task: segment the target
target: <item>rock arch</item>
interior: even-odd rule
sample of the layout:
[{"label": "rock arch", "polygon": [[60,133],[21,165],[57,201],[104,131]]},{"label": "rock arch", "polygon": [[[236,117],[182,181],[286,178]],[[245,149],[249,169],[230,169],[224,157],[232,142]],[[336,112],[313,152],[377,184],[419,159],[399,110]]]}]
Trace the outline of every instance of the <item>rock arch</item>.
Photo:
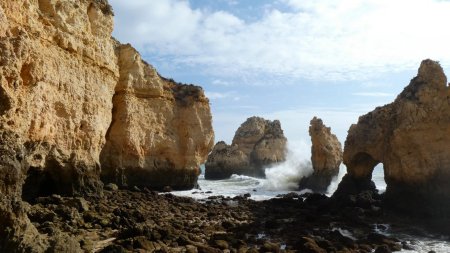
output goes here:
[{"label": "rock arch", "polygon": [[369,154],[365,152],[358,152],[348,161],[347,162],[347,166],[352,169],[348,171],[352,176],[360,178],[371,178],[373,172],[376,165],[377,165],[381,162],[374,158]]},{"label": "rock arch", "polygon": [[424,60],[421,64],[417,75],[396,99],[395,101],[360,117],[357,124],[352,125],[349,130],[344,149],[344,163],[347,167],[347,173],[335,194],[349,194],[369,189],[374,189],[374,185],[371,181],[371,175],[374,167],[379,163],[383,163],[385,172],[385,180],[387,185],[385,200],[393,207],[402,211],[413,212],[423,215],[450,215],[444,210],[450,210],[450,148],[450,89],[447,85],[447,79],[439,63],[431,60]]}]

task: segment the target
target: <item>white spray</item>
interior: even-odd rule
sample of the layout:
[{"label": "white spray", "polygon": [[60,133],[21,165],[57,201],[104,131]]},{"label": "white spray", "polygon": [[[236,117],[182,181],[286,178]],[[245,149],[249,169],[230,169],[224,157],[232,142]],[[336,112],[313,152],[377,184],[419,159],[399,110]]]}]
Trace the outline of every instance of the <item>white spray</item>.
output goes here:
[{"label": "white spray", "polygon": [[265,169],[266,176],[266,180],[263,186],[266,190],[273,191],[281,191],[298,190],[298,185],[301,179],[302,178],[311,175],[313,172],[312,166],[310,160],[310,145],[305,142],[297,142],[293,143],[289,142],[288,145],[287,152],[286,161],[282,163],[272,167]]},{"label": "white spray", "polygon": [[346,172],[346,166],[342,164],[341,163],[339,170],[339,172],[337,176],[333,178],[330,184],[327,189],[327,195],[330,196],[336,191],[339,184],[344,176],[345,176]]}]

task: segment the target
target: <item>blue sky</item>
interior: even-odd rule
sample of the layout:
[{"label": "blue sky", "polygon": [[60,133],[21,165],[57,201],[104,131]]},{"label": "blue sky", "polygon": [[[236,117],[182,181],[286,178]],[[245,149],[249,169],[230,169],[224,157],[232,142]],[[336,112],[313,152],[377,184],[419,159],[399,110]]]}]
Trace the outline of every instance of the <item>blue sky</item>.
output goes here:
[{"label": "blue sky", "polygon": [[416,74],[421,60],[428,58],[440,61],[448,74],[450,69],[450,14],[450,1],[436,0],[217,0],[110,0],[115,12],[115,29],[113,35],[123,43],[131,43],[140,51],[144,59],[156,67],[162,75],[184,83],[192,83],[202,86],[210,100],[216,139],[230,142],[238,126],[247,118],[254,115],[280,120],[286,135],[291,143],[309,144],[308,128],[310,119],[317,115],[337,134],[339,139],[344,142],[348,128],[359,116],[393,100]]}]

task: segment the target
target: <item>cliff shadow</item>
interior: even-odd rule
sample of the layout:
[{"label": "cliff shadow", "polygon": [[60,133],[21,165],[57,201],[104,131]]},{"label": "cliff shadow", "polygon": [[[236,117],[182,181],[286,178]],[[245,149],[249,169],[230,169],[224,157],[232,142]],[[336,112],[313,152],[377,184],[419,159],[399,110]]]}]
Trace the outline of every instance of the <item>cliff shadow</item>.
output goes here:
[{"label": "cliff shadow", "polygon": [[30,167],[27,172],[25,182],[22,187],[22,200],[31,203],[38,197],[42,197],[49,196],[57,192],[56,183],[50,172],[41,170],[40,168]]}]

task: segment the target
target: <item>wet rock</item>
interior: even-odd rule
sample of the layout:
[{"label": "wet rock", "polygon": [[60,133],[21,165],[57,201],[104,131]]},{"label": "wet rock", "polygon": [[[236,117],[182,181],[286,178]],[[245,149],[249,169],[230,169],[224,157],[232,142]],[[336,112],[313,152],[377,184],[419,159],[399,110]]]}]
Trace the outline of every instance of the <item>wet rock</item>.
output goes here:
[{"label": "wet rock", "polygon": [[197,247],[196,247],[192,245],[186,245],[186,253],[198,253]]},{"label": "wet rock", "polygon": [[146,239],[145,237],[141,236],[142,237],[137,237],[133,238],[134,245],[133,243],[134,248],[142,249],[150,251],[154,251],[155,249],[155,248],[152,242]]},{"label": "wet rock", "polygon": [[260,247],[260,252],[272,252],[277,253],[281,251],[280,249],[280,245],[277,243],[265,242],[261,248]]},{"label": "wet rock", "polygon": [[119,189],[117,185],[113,183],[109,183],[105,185],[104,189],[106,190],[113,191],[117,191]]},{"label": "wet rock", "polygon": [[390,253],[392,252],[387,245],[381,245],[383,246],[378,246],[375,251],[375,253]]},{"label": "wet rock", "polygon": [[229,245],[227,241],[223,240],[215,240],[214,243],[215,246],[220,249],[224,250],[229,248]]},{"label": "wet rock", "polygon": [[170,192],[174,190],[169,186],[166,186],[164,187],[163,188],[163,192]]},{"label": "wet rock", "polygon": [[79,242],[74,238],[64,233],[60,233],[58,232],[52,236],[52,241],[50,242],[50,246],[47,252],[52,253],[66,252],[71,253],[80,253],[84,252],[81,249]]},{"label": "wet rock", "polygon": [[69,199],[66,201],[64,201],[64,205],[75,208],[80,212],[88,211],[89,209],[89,204],[85,199],[81,197],[76,197],[78,198],[73,198]]},{"label": "wet rock", "polygon": [[342,148],[340,143],[335,135],[331,133],[331,129],[323,124],[322,120],[314,116],[310,123],[309,133],[311,137],[312,144],[311,151],[312,154],[311,159],[313,170],[312,175],[302,178],[299,184],[299,189],[310,189],[316,192],[325,193],[333,178],[339,174],[339,167],[342,161]]},{"label": "wet rock", "polygon": [[296,246],[296,248],[300,249],[302,252],[309,253],[326,253],[326,251],[319,246],[314,239],[306,237],[302,237],[301,239]]},{"label": "wet rock", "polygon": [[125,248],[120,245],[108,245],[108,246],[101,250],[100,253],[128,253],[129,251],[125,249]]},{"label": "wet rock", "polygon": [[384,235],[376,233],[370,233],[367,237],[367,242],[370,243],[377,245],[383,245],[387,247],[391,251],[400,251],[402,248],[401,244],[396,239],[390,238]]}]

